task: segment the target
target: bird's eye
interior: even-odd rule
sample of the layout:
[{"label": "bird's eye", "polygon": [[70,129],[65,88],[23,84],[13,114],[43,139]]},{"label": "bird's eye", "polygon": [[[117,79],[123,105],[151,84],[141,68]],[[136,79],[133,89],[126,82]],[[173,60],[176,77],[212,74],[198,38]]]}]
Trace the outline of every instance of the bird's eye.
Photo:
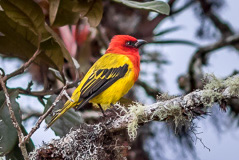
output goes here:
[{"label": "bird's eye", "polygon": [[135,43],[131,41],[127,41],[126,44],[128,46],[134,46]]}]

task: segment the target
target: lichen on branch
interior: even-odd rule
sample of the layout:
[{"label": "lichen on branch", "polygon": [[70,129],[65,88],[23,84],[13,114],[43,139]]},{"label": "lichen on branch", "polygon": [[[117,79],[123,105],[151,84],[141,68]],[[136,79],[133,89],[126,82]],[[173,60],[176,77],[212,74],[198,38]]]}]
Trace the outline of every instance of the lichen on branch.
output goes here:
[{"label": "lichen on branch", "polygon": [[[127,129],[129,137],[132,140],[137,136],[137,128],[147,122],[155,120],[158,121],[171,121],[178,127],[187,125],[190,126],[193,119],[199,116],[206,115],[208,107],[213,105],[213,103],[218,102],[221,107],[225,107],[225,102],[231,98],[239,98],[239,77],[238,75],[230,77],[225,80],[218,80],[215,76],[211,75],[207,77],[206,84],[203,90],[196,90],[184,96],[176,97],[169,99],[164,99],[153,104],[149,105],[143,105],[139,103],[135,103],[128,109],[125,108],[117,104],[112,112],[112,109],[109,115],[97,124],[89,125],[83,124],[76,130],[71,132],[61,139],[54,140],[31,153],[30,156],[33,159],[38,159],[50,157],[56,157],[60,159],[67,158],[74,158],[81,156],[87,157],[89,159],[102,159],[102,155],[110,158],[121,159],[124,157],[124,151],[128,147],[125,143],[125,141],[120,141],[117,137],[122,135]],[[129,140],[126,144],[130,145]],[[109,114],[109,111],[105,112]]]}]

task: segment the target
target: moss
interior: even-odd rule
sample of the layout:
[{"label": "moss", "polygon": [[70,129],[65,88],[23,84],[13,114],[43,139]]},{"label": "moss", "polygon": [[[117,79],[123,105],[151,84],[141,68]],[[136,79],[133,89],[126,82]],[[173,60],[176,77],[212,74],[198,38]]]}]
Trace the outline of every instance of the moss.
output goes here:
[{"label": "moss", "polygon": [[[159,107],[151,116],[150,119],[144,120],[142,119],[144,112],[146,106],[141,105],[143,104],[136,103],[130,107],[128,112],[125,114],[132,118],[132,119],[129,120],[131,121],[128,125],[128,133],[131,140],[135,139],[137,135],[138,124],[139,120],[145,122],[150,121],[157,117],[157,119],[161,121],[165,120],[174,122],[175,127],[175,131],[178,127],[185,126],[189,126],[193,119],[193,114],[190,112],[183,112],[182,107],[178,105],[172,104],[164,105]],[[239,96],[239,76],[237,77],[230,77],[228,78],[224,81],[220,79],[217,79],[214,75],[210,74],[212,75],[207,75],[206,78],[207,84],[204,86],[202,96],[202,101],[204,106],[211,106],[216,102],[220,102],[223,98],[222,92],[228,87],[230,86],[229,91],[230,94],[235,96]],[[175,97],[170,96],[166,93],[159,96],[157,98],[158,101],[165,101],[173,98]]]},{"label": "moss", "polygon": [[171,113],[173,117],[173,121],[175,125],[175,128],[178,128],[176,127],[181,126],[183,121],[184,121],[185,117],[186,116],[183,116],[181,107],[179,106],[172,106],[172,111],[171,109],[170,115]]},{"label": "moss", "polygon": [[30,153],[30,159],[35,160],[48,159],[52,159],[53,156],[55,160],[56,159],[67,159],[71,160],[72,159],[103,160],[107,159],[122,160],[125,155],[123,154],[127,146],[123,146],[120,138],[121,134],[113,134],[107,131],[104,124],[98,123],[100,124],[91,125],[83,124],[79,126],[80,128],[74,131],[72,131],[64,137],[60,139],[50,141],[47,145],[42,146],[41,148],[37,149]]},{"label": "moss", "polygon": [[157,101],[164,101],[169,100],[173,98],[175,98],[175,96],[171,96],[167,93],[163,93],[159,95],[157,95]]},{"label": "moss", "polygon": [[204,106],[212,106],[214,102],[215,103],[217,101],[221,101],[222,97],[223,98],[221,93],[211,90],[205,90],[202,95],[202,99],[203,99],[202,101]]},{"label": "moss", "polygon": [[211,74],[207,74],[205,80],[206,78],[207,84],[204,86],[203,91],[204,89],[202,96],[202,101],[204,106],[211,106],[217,101],[221,101],[222,97],[221,93],[219,91],[225,88],[226,86],[223,81],[224,80],[221,80],[215,77],[215,75]]},{"label": "moss", "polygon": [[152,115],[150,119],[154,119],[152,118],[156,117],[160,120],[165,120],[163,119],[167,118],[168,114],[168,108],[165,106],[159,106],[159,109],[155,111]]},{"label": "moss", "polygon": [[122,115],[123,113],[123,115],[128,113],[128,111],[125,106],[120,104],[121,103],[117,103],[113,106],[117,109],[115,110],[119,110],[121,112],[118,114]]},{"label": "moss", "polygon": [[214,76],[216,75],[211,74],[207,74],[205,77],[205,80],[208,81],[206,85],[204,86],[204,90],[212,90],[222,88],[226,86],[223,84],[223,80],[218,79]]},{"label": "moss", "polygon": [[230,93],[232,95],[239,96],[239,76],[233,76],[235,77],[230,77],[225,80],[224,83],[226,86],[230,86],[229,94]]},{"label": "moss", "polygon": [[143,105],[139,103],[135,103],[135,105],[130,106],[128,114],[130,114],[132,118],[131,122],[129,123],[127,128],[130,139],[133,140],[135,139],[137,135],[138,123],[139,120],[142,115],[144,114],[145,106],[143,106]]},{"label": "moss", "polygon": [[177,128],[186,124],[190,123],[192,119],[192,115],[183,115],[181,106],[175,105],[169,106],[171,107],[163,106],[159,107],[156,111],[154,111],[150,118],[146,120],[142,119],[143,114],[146,107],[138,103],[135,103],[137,104],[131,106],[128,113],[132,119],[130,123],[128,125],[128,133],[131,140],[133,140],[135,139],[137,135],[138,123],[139,120],[145,122],[150,121],[156,118],[160,120],[161,121],[165,120],[172,121],[175,125],[175,132]]},{"label": "moss", "polygon": [[239,96],[239,76],[236,76],[230,77],[223,81],[223,80],[218,79],[213,75],[207,75],[206,78],[209,82],[204,86],[204,91],[202,95],[203,101],[205,106],[212,106],[213,103],[218,101],[219,102],[221,101],[223,97],[221,93],[221,91],[222,91],[228,87],[230,87],[229,90],[229,94],[235,96]]}]

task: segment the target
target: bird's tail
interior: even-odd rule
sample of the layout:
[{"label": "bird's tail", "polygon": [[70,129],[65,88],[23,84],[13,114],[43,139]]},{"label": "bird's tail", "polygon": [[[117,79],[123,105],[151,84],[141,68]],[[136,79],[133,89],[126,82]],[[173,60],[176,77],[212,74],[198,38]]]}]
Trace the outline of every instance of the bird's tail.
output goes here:
[{"label": "bird's tail", "polygon": [[47,129],[58,119],[67,111],[71,108],[75,106],[77,104],[74,102],[72,102],[68,100],[64,105],[65,106],[61,109],[55,112],[55,114],[52,118],[50,122],[48,124],[46,128]]}]

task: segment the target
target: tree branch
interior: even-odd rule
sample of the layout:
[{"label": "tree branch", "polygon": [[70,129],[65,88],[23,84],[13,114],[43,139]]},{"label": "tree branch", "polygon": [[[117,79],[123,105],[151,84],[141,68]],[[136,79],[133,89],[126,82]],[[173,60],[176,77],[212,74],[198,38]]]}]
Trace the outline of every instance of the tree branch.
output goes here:
[{"label": "tree branch", "polygon": [[56,105],[61,99],[65,94],[66,96],[66,91],[67,85],[65,85],[62,89],[61,93],[59,94],[49,109],[41,116],[39,118],[35,125],[31,130],[28,135],[24,137],[20,144],[21,145],[26,143],[37,129],[39,128],[42,122],[52,111]]},{"label": "tree branch", "polygon": [[239,76],[234,76],[223,81],[217,79],[211,75],[209,84],[206,84],[203,90],[197,90],[186,95],[158,102],[151,105],[142,105],[137,103],[131,107],[128,110],[118,104],[114,106],[116,110],[114,114],[107,114],[107,118],[97,124],[92,125],[82,124],[79,129],[72,131],[64,137],[57,140],[53,140],[35,151],[31,152],[30,157],[33,159],[38,159],[52,157],[62,159],[77,159],[77,157],[84,157],[96,159],[118,159],[122,158],[123,152],[122,148],[127,148],[127,146],[123,146],[124,142],[119,142],[119,138],[117,138],[123,130],[128,129],[129,138],[133,140],[136,136],[138,126],[153,120],[166,121],[173,121],[176,126],[190,126],[195,117],[205,115],[208,107],[213,105],[216,102],[223,107],[227,99],[234,97],[239,98]]},{"label": "tree branch", "polygon": [[[170,15],[167,16],[167,15],[158,14],[153,20],[149,21],[150,20],[145,20],[146,18],[143,20],[148,22],[144,22],[140,23],[139,29],[137,33],[136,37],[144,37],[144,39],[148,41],[152,41],[152,31],[156,28],[158,24],[164,20],[166,18],[171,17],[183,11],[188,8],[193,4],[196,2],[192,0],[190,1],[189,1],[181,7],[177,9],[173,10],[170,11]],[[169,0],[168,3],[171,9],[172,9],[174,5],[177,1],[178,0]]]},{"label": "tree branch", "polygon": [[[30,91],[26,89],[27,90],[25,90],[21,88],[16,88],[18,89],[20,94],[28,95],[33,96],[39,97],[49,95],[58,94],[62,91],[63,87],[60,88],[52,90],[48,90],[44,91],[46,90],[38,91]],[[77,86],[78,84],[81,80],[81,79],[77,80],[76,81],[66,85],[66,89],[72,88]]]},{"label": "tree branch", "polygon": [[206,63],[206,56],[208,56],[211,52],[221,48],[225,47],[229,45],[232,45],[239,44],[239,34],[235,35],[229,36],[225,38],[224,38],[217,42],[204,47],[199,48],[195,53],[191,59],[189,66],[189,72],[188,70],[189,75],[190,87],[190,91],[193,91],[191,90],[196,89],[196,78],[197,74],[195,72],[201,68],[201,65]]},{"label": "tree branch", "polygon": [[21,150],[23,156],[25,160],[29,160],[28,154],[27,151],[25,144],[20,143],[23,141],[24,136],[20,126],[18,123],[12,107],[11,104],[11,103],[7,89],[2,76],[0,73],[0,83],[5,95],[6,101],[7,106],[8,106],[10,117],[12,121],[14,127],[16,128],[19,140],[19,146]]},{"label": "tree branch", "polygon": [[[198,76],[199,78],[203,75],[200,75],[196,74],[197,71],[202,72],[201,69],[202,65],[207,63],[206,62],[206,57],[210,52],[223,47],[230,45],[234,47],[235,49],[239,50],[238,34],[234,35],[235,34],[233,30],[230,26],[229,24],[224,21],[215,13],[212,10],[210,2],[207,0],[198,0],[202,9],[203,13],[211,20],[215,27],[216,28],[218,29],[221,34],[222,35],[221,40],[216,43],[198,49],[195,53],[190,62],[188,71],[189,75],[189,81],[190,87],[189,91],[191,91],[197,88],[196,82]],[[198,73],[201,74],[203,73]]]},{"label": "tree branch", "polygon": [[155,89],[149,86],[147,83],[140,80],[138,80],[137,79],[136,84],[140,86],[144,89],[147,94],[148,95],[155,99],[156,99],[156,95],[160,94],[161,91],[157,89]]},{"label": "tree branch", "polygon": [[196,2],[193,0],[191,0],[189,1],[181,7],[175,10],[171,11],[170,15],[174,15],[181,12],[186,9],[188,8]]},{"label": "tree branch", "polygon": [[210,18],[216,28],[219,30],[223,37],[226,37],[234,34],[233,30],[229,27],[229,26],[230,25],[225,22],[220,18],[219,17],[216,13],[212,12],[211,7],[211,5],[209,1],[205,0],[199,0],[199,2],[204,13],[208,18]]},{"label": "tree branch", "polygon": [[40,112],[36,112],[32,111],[28,112],[23,112],[22,110],[23,117],[22,115],[22,120],[25,121],[30,119],[34,117],[38,118],[43,114]]}]

